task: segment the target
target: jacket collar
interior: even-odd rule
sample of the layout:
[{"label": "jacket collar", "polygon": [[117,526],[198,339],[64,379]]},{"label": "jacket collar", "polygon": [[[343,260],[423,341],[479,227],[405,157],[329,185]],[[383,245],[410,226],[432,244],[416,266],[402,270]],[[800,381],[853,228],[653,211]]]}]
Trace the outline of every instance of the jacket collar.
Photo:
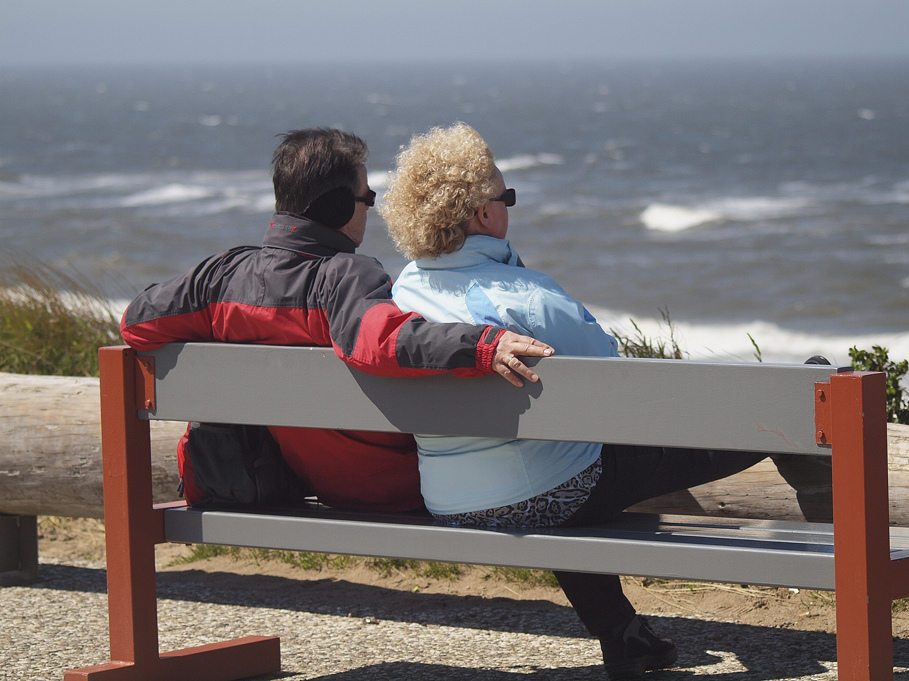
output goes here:
[{"label": "jacket collar", "polygon": [[356,249],[354,242],[340,231],[328,228],[318,223],[288,212],[275,213],[263,239],[263,246],[284,249],[319,257],[329,257],[338,253],[354,253]]},{"label": "jacket collar", "polygon": [[508,240],[481,235],[472,235],[467,237],[462,247],[453,253],[440,255],[436,258],[423,258],[415,261],[416,266],[421,269],[449,269],[471,267],[493,262],[516,266],[523,266],[517,253],[513,248]]}]

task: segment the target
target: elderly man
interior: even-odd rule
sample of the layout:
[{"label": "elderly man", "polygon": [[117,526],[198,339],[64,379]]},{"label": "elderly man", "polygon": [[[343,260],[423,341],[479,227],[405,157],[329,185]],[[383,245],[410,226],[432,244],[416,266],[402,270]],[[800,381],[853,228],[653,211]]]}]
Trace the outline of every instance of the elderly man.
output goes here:
[{"label": "elderly man", "polygon": [[[377,260],[354,253],[364,238],[368,211],[376,195],[367,185],[367,146],[359,137],[337,130],[309,129],[287,133],[272,156],[276,212],[266,230],[262,247],[238,247],[210,257],[186,273],[166,282],[150,286],[129,305],[121,324],[122,337],[131,347],[145,351],[173,341],[219,342],[325,346],[350,365],[368,373],[391,376],[417,376],[448,371],[466,377],[497,372],[515,385],[538,377],[514,356],[545,356],[553,351],[545,344],[489,324],[431,324],[418,314],[402,312],[390,299],[391,280]],[[285,461],[321,502],[334,507],[358,510],[405,511],[423,507],[412,436],[279,427],[269,429]],[[210,496],[199,488],[184,437],[178,452],[185,497],[194,504]]]}]

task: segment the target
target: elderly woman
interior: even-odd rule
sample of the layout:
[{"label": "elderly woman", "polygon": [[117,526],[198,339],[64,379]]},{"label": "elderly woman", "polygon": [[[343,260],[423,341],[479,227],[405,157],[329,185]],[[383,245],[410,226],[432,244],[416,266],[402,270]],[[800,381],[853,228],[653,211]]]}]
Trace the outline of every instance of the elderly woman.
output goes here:
[{"label": "elderly woman", "polygon": [[[404,310],[416,311],[431,321],[489,323],[545,341],[559,354],[616,357],[616,340],[604,332],[584,307],[547,275],[525,268],[506,236],[509,225],[508,207],[515,205],[515,190],[507,188],[491,151],[477,132],[464,123],[416,136],[400,153],[380,212],[398,249],[411,260],[393,288],[393,299]],[[757,463],[764,455],[612,445],[417,435],[421,487],[427,508],[441,523],[489,528],[526,528],[594,524],[614,517],[627,507],[644,500],[730,475]],[[678,655],[673,642],[659,639],[624,597],[618,576],[557,573],[558,581],[591,634],[599,638],[609,679],[638,678],[647,670],[671,667]]]}]

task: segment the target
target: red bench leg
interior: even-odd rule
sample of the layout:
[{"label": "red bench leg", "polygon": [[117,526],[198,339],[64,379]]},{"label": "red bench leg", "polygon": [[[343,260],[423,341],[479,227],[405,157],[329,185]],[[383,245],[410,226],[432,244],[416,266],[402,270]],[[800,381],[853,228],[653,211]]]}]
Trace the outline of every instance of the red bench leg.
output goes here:
[{"label": "red bench leg", "polygon": [[850,372],[832,376],[830,382],[833,471],[834,523],[838,677],[841,681],[893,679],[893,663],[889,538],[889,515],[885,375],[881,373]]},{"label": "red bench leg", "polygon": [[99,354],[101,366],[101,407],[105,518],[111,663],[67,671],[64,681],[132,681],[231,681],[281,670],[279,640],[274,637],[252,637],[160,654],[158,644],[157,601],[154,545],[164,541],[163,511],[153,508],[149,423],[137,418],[136,393],[136,353],[128,348],[102,348]]}]

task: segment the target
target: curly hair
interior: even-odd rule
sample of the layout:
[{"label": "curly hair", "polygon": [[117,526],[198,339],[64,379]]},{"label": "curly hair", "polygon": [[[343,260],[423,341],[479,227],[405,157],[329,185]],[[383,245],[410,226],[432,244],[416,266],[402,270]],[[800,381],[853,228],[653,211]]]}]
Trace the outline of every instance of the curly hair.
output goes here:
[{"label": "curly hair", "polygon": [[388,189],[379,212],[386,222],[389,233],[397,249],[409,259],[432,258],[459,250],[466,239],[466,225],[480,207],[497,196],[496,171],[493,155],[482,137],[471,127],[463,123],[458,123],[449,128],[434,127],[427,134],[414,136],[406,147],[402,148],[396,159],[396,169],[389,176]]}]

